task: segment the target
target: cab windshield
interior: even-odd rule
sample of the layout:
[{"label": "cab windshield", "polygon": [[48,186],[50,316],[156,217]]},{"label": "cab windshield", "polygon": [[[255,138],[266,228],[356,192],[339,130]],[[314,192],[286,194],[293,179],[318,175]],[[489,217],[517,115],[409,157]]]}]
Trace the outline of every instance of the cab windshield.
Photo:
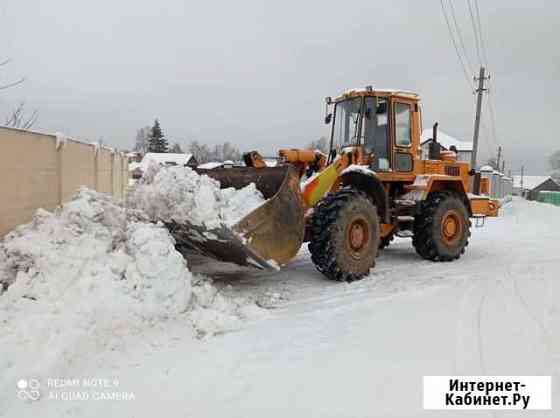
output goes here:
[{"label": "cab windshield", "polygon": [[362,96],[337,103],[335,109],[335,119],[333,129],[333,144],[335,147],[339,147],[358,143],[362,119],[362,114],[363,110],[362,103]]},{"label": "cab windshield", "polygon": [[366,152],[373,157],[372,167],[378,171],[390,170],[388,116],[388,102],[386,97],[359,97],[337,102],[335,109],[335,119],[333,129],[333,147],[338,149],[350,145],[363,145]]}]

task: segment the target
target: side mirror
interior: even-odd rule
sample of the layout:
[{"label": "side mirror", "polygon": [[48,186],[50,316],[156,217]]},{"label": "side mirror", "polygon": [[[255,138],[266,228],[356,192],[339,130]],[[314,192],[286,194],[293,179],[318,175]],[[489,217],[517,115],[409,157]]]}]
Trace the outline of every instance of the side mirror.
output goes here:
[{"label": "side mirror", "polygon": [[326,115],[324,120],[325,122],[325,124],[330,124],[332,117],[332,113],[330,113]]}]

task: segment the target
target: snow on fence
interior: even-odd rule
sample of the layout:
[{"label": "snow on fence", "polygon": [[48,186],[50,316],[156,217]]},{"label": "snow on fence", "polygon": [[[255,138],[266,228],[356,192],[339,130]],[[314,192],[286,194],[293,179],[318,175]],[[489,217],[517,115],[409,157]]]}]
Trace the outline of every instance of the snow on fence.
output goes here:
[{"label": "snow on fence", "polygon": [[51,210],[67,200],[83,185],[101,192],[111,194],[117,198],[122,198],[128,184],[128,159],[123,153],[95,144],[82,142],[59,135],[49,135],[30,131],[0,127],[0,237],[16,226],[29,221],[35,211],[39,208]]},{"label": "snow on fence", "polygon": [[489,166],[485,166],[480,169],[482,177],[489,179],[490,189],[490,197],[501,200],[506,199],[506,200],[510,199],[513,193],[513,179],[496,170]]}]

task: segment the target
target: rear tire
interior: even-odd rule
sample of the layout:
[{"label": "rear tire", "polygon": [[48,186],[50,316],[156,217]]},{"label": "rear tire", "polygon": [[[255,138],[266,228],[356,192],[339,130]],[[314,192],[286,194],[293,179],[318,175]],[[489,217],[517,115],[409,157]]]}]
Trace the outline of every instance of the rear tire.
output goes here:
[{"label": "rear tire", "polygon": [[345,187],[339,191],[328,195],[316,206],[311,224],[311,235],[308,247],[311,254],[311,258],[317,269],[331,280],[351,282],[363,278],[375,264],[375,260],[379,244],[379,221],[376,208],[365,194],[349,187]]},{"label": "rear tire", "polygon": [[457,259],[463,254],[468,243],[471,225],[466,207],[460,197],[452,193],[439,192],[431,194],[427,200],[422,202],[418,213],[415,217],[413,228],[413,245],[420,256],[431,261],[451,261]]}]

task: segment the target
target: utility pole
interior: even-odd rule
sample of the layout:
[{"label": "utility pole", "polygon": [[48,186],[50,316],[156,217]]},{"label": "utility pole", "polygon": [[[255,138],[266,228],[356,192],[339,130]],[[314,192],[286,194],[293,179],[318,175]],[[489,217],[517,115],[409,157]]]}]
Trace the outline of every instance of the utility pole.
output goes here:
[{"label": "utility pole", "polygon": [[501,173],[504,174],[505,174],[505,160],[502,161]]},{"label": "utility pole", "polygon": [[475,169],[477,162],[477,156],[479,137],[479,132],[481,116],[482,101],[482,97],[485,90],[484,86],[485,76],[485,68],[481,67],[478,79],[475,76],[475,80],[478,80],[477,96],[477,101],[475,121],[474,127],[473,142],[473,148],[471,156],[471,169]]},{"label": "utility pole", "polygon": [[523,190],[524,184],[524,167],[522,164],[521,168],[521,172],[520,187],[520,194],[523,198],[524,193]]},{"label": "utility pole", "polygon": [[502,147],[500,146],[499,145],[498,150],[496,168],[498,170],[500,170],[500,164],[502,156]]}]

